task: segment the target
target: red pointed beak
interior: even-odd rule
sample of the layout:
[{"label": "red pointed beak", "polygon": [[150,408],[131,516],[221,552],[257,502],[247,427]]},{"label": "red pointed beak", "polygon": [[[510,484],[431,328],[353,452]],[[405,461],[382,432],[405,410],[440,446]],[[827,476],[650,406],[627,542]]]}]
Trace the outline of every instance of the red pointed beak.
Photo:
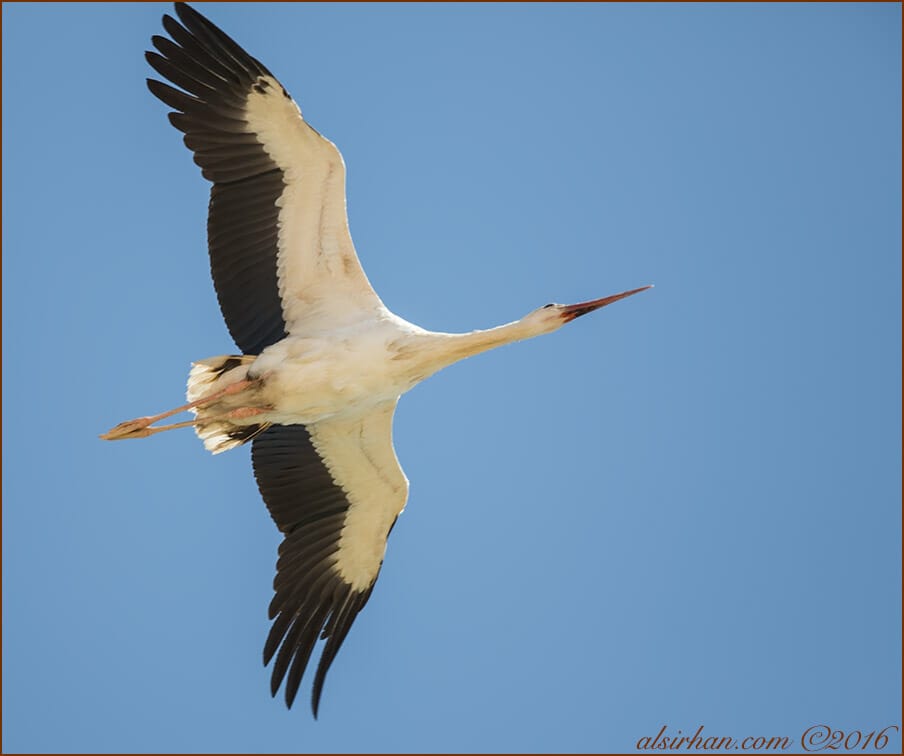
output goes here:
[{"label": "red pointed beak", "polygon": [[637,288],[599,299],[588,301],[567,306],[563,308],[561,312],[564,320],[568,322],[576,318],[620,300],[646,290],[652,288],[652,284],[644,287]]}]

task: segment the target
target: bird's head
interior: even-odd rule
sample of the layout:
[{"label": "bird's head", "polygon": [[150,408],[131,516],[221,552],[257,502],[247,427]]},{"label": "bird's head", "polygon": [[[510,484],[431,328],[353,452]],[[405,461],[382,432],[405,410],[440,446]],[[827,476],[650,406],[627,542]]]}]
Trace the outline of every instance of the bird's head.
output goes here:
[{"label": "bird's head", "polygon": [[567,323],[579,317],[617,301],[653,287],[649,285],[598,299],[570,305],[556,304],[548,304],[529,313],[522,321],[531,326],[538,334],[553,332]]}]

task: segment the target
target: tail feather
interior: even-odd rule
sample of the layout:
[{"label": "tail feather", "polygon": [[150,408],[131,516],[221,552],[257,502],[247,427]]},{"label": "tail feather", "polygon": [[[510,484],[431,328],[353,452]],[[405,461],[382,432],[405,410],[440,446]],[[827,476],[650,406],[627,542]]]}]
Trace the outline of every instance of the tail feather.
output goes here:
[{"label": "tail feather", "polygon": [[[248,370],[256,358],[256,355],[224,355],[205,359],[193,363],[188,379],[187,390],[187,400],[193,402],[218,391],[232,384],[246,379]],[[270,423],[242,423],[215,417],[223,411],[219,404],[191,410],[197,415],[196,433],[202,440],[206,449],[216,454],[246,443],[268,427]]]}]

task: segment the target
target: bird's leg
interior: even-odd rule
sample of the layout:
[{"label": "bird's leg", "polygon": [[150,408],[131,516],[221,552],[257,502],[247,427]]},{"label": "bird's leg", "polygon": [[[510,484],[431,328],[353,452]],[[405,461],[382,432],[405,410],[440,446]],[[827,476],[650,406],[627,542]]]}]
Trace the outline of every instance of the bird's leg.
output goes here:
[{"label": "bird's leg", "polygon": [[[273,409],[272,407],[268,406],[267,408],[245,407],[234,409],[219,417],[213,419],[231,419],[251,417],[257,415],[262,414]],[[208,422],[207,418],[204,422]]]},{"label": "bird's leg", "polygon": [[145,418],[121,424],[106,434],[100,437],[105,440],[119,440],[127,438],[144,438],[157,433],[196,425],[200,423],[208,423],[221,420],[229,420],[249,417],[266,413],[268,409],[249,407],[238,408],[217,416],[204,418],[203,420],[195,419],[162,426],[139,426],[120,435],[113,435],[117,429],[130,423],[136,423]]},{"label": "bird's leg", "polygon": [[138,418],[138,419],[121,423],[107,433],[100,436],[101,439],[108,440],[116,440],[144,438],[159,432],[185,427],[193,426],[198,421],[192,420],[161,426],[151,427],[148,425],[141,425],[140,423],[149,418]]},{"label": "bird's leg", "polygon": [[[128,421],[122,422],[100,437],[105,440],[119,440],[129,438],[143,438],[157,431],[148,427],[155,423],[179,413],[214,402],[224,397],[239,393],[257,383],[257,379],[246,379],[230,385],[219,391],[165,412]],[[184,423],[166,426],[162,426],[159,430],[167,430],[179,427],[185,427],[194,423],[194,421],[188,421]]]}]

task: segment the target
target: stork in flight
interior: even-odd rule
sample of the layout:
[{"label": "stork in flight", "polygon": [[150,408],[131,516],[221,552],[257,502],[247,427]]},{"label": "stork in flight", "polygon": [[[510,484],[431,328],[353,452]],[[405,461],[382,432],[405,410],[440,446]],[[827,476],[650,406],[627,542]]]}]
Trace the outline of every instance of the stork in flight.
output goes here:
[{"label": "stork in flight", "polygon": [[[175,111],[168,114],[211,186],[208,234],[212,278],[227,327],[242,354],[214,357],[194,363],[188,379],[187,404],[167,412],[121,423],[101,437],[108,440],[139,438],[174,428],[193,426],[207,449],[216,454],[250,441],[254,476],[274,522],[283,534],[269,615],[273,623],[263,651],[265,665],[275,658],[270,689],[274,697],[283,681],[286,705],[291,707],[317,638],[326,639],[313,682],[312,707],[316,718],[325,676],[353,622],[369,598],[380,571],[388,535],[407,501],[408,482],[397,460],[392,443],[392,419],[399,396],[444,367],[489,349],[554,331],[574,319],[651,287],[644,287],[573,305],[547,304],[516,321],[494,328],[458,334],[425,331],[390,312],[370,285],[355,252],[347,223],[344,162],[337,148],[304,120],[298,107],[276,77],[198,11],[181,2],[174,5],[179,21],[165,14],[162,23],[170,38],[154,35],[147,61],[159,74],[184,91],[149,78],[150,91]],[[193,420],[160,426],[154,424],[189,409]]]}]

